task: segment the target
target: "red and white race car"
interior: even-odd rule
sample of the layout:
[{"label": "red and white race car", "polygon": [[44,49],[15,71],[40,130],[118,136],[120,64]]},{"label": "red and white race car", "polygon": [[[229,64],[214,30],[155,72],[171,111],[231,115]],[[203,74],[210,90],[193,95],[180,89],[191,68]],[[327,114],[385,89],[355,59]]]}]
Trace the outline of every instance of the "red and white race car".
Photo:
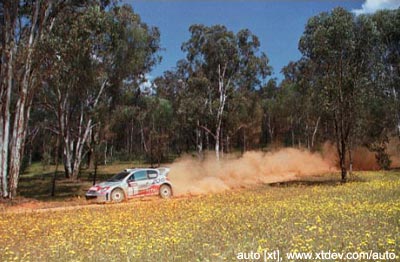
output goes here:
[{"label": "red and white race car", "polygon": [[163,198],[168,198],[172,196],[172,185],[168,178],[169,168],[136,168],[134,169],[127,169],[115,175],[106,181],[95,185],[90,188],[85,195],[87,199],[95,199],[100,202],[120,202],[126,199],[142,196],[147,196],[158,195]]}]

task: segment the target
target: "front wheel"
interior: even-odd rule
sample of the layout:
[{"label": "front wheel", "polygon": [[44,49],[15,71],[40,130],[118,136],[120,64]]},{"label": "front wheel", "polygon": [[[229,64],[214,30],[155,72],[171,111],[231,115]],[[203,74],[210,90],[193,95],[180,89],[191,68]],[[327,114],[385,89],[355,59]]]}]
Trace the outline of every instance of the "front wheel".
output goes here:
[{"label": "front wheel", "polygon": [[115,203],[117,203],[121,202],[125,199],[125,195],[122,189],[118,188],[114,189],[111,193],[111,201]]},{"label": "front wheel", "polygon": [[172,195],[172,190],[170,186],[166,184],[165,184],[160,187],[160,197],[166,199],[166,198],[170,198]]}]

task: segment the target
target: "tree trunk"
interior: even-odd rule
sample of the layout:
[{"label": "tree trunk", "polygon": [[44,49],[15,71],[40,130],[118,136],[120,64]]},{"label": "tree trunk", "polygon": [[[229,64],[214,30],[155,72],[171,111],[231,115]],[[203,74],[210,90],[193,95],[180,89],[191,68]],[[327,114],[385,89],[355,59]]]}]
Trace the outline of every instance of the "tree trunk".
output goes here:
[{"label": "tree trunk", "polygon": [[84,116],[83,115],[84,113],[82,109],[80,120],[79,130],[80,128],[78,140],[75,147],[74,158],[73,166],[73,170],[71,179],[77,179],[80,169],[81,164],[84,157],[84,147],[92,132],[92,119],[89,119],[84,129],[83,128],[83,120]]},{"label": "tree trunk", "polygon": [[[13,196],[15,196],[18,184],[19,177],[22,160],[24,154],[25,144],[25,140],[27,136],[28,125],[33,98],[33,94],[35,87],[35,79],[28,79],[26,83],[22,83],[25,85],[26,91],[25,101],[24,102],[20,95],[21,101],[17,102],[16,110],[19,114],[15,113],[13,134],[11,142],[10,163],[9,175],[10,177],[10,190]],[[28,86],[32,87],[31,88],[28,94]]]},{"label": "tree trunk", "polygon": [[112,163],[113,159],[113,153],[114,153],[113,149],[114,145],[113,144],[113,139],[110,147],[110,160]]},{"label": "tree trunk", "polygon": [[146,154],[148,153],[148,148],[145,137],[144,132],[143,126],[140,120],[139,121],[140,127],[141,139],[141,143]]},{"label": "tree trunk", "polygon": [[[341,179],[342,183],[346,183],[347,181],[347,172],[346,167],[342,167],[341,170]],[[342,161],[341,164],[342,166]]]},{"label": "tree trunk", "polygon": [[13,80],[15,53],[15,28],[16,28],[19,5],[18,1],[6,1],[3,3],[4,29],[4,39],[0,40],[3,47],[0,66],[0,141],[0,197],[9,197],[8,176],[9,147],[10,137],[10,115],[11,93],[13,84]]},{"label": "tree trunk", "polygon": [[64,162],[65,176],[66,178],[70,178],[72,177],[73,169],[72,162],[73,164],[73,140],[72,142],[69,135],[69,131],[67,131],[68,136],[64,137],[64,143],[63,158]]},{"label": "tree trunk", "polygon": [[230,137],[228,136],[226,136],[226,147],[227,153],[230,153]]},{"label": "tree trunk", "polygon": [[[347,176],[346,157],[346,142],[344,138],[343,127],[343,122],[342,120],[337,118],[337,114],[335,113],[334,119],[335,131],[337,149],[339,160],[339,164],[341,171],[341,179],[344,184],[347,180]],[[340,127],[339,125],[340,122]]]},{"label": "tree trunk", "polygon": [[20,169],[20,165],[22,161],[24,141],[25,127],[26,126],[25,121],[27,121],[26,117],[27,117],[25,110],[26,110],[25,106],[26,92],[22,92],[18,100],[17,105],[13,128],[13,134],[11,139],[10,148],[10,158],[9,175],[10,195],[10,199],[17,195],[16,194],[18,184]]},{"label": "tree trunk", "polygon": [[295,138],[294,129],[291,129],[291,134],[292,146],[294,149],[295,145]]},{"label": "tree trunk", "polygon": [[306,139],[305,143],[307,146],[307,148],[310,152],[311,142],[310,144],[309,134],[309,130],[308,119],[306,119],[306,128],[305,126],[306,132]]},{"label": "tree trunk", "polygon": [[104,156],[104,165],[107,165],[107,161],[108,163],[107,158],[107,154],[108,146],[108,142],[106,139],[105,143]]},{"label": "tree trunk", "polygon": [[225,74],[227,65],[225,65],[221,72],[221,65],[219,65],[218,68],[218,79],[219,101],[219,106],[217,112],[216,118],[217,122],[215,136],[215,148],[216,158],[218,162],[220,158],[220,135],[222,123],[222,119],[226,101],[227,95],[226,96],[227,89],[230,83],[229,79],[226,84],[225,81]]},{"label": "tree trunk", "polygon": [[346,157],[346,145],[345,141],[341,140],[343,141],[338,141],[338,149],[339,161],[341,172],[341,179],[343,183],[347,182],[347,176]]},{"label": "tree trunk", "polygon": [[38,41],[38,37],[36,33],[36,26],[39,14],[40,7],[40,3],[38,0],[35,5],[35,10],[32,19],[32,23],[27,47],[27,53],[25,61],[23,78],[20,84],[19,94],[15,110],[13,129],[13,132],[10,145],[10,163],[9,172],[10,194],[11,192],[10,198],[15,197],[18,184],[20,170],[20,166],[22,161],[24,142],[29,114],[31,101],[28,101],[33,97],[28,93],[32,93],[34,88],[31,79],[32,67],[32,58],[35,44]]},{"label": "tree trunk", "polygon": [[59,162],[59,158],[60,140],[60,135],[57,135],[56,147],[55,156],[55,168],[52,180],[51,196],[53,197],[55,196],[56,180],[58,169]]},{"label": "tree trunk", "polygon": [[94,168],[94,164],[93,159],[94,158],[93,153],[93,147],[90,147],[87,153],[87,157],[86,157],[87,162],[86,164],[88,169],[92,169]]},{"label": "tree trunk", "polygon": [[224,147],[223,132],[223,128],[221,128],[220,133],[220,147],[221,147],[220,149],[222,158],[224,158]]},{"label": "tree trunk", "polygon": [[5,103],[1,105],[1,109],[0,128],[0,181],[1,185],[0,192],[0,196],[4,197],[8,197],[9,194],[8,189],[8,164],[9,146],[10,124],[10,113],[9,109],[10,103],[11,85],[5,92],[5,99]]},{"label": "tree trunk", "polygon": [[8,188],[8,162],[9,150],[10,128],[10,102],[11,98],[12,78],[12,72],[13,68],[12,63],[12,59],[13,53],[10,51],[7,67],[7,76],[2,83],[1,90],[1,101],[0,108],[1,112],[0,121],[0,184],[1,182],[0,195],[3,197],[8,197],[9,193]]},{"label": "tree trunk", "polygon": [[200,124],[199,120],[197,120],[196,135],[196,145],[198,156],[198,157],[200,160],[203,159],[203,143],[202,132],[200,128]]},{"label": "tree trunk", "polygon": [[341,179],[343,183],[347,182],[347,174],[346,159],[345,154],[346,156],[346,145],[343,140],[341,143],[340,157],[341,175]]},{"label": "tree trunk", "polygon": [[320,120],[321,117],[318,117],[314,130],[312,136],[311,143],[311,147],[313,150],[315,142],[315,138],[317,133]]},{"label": "tree trunk", "polygon": [[97,184],[96,183],[97,177],[97,170],[98,166],[97,157],[95,153],[94,158],[95,158],[94,163],[94,170],[93,185]]},{"label": "tree trunk", "polygon": [[272,144],[274,139],[274,130],[272,126],[271,116],[269,114],[267,118],[268,120],[268,131],[270,138],[270,144]]},{"label": "tree trunk", "polygon": [[205,133],[206,143],[206,148],[208,152],[210,150],[210,148],[209,133],[207,132]]},{"label": "tree trunk", "polygon": [[[76,136],[78,140],[74,141],[71,136],[69,121],[69,106],[68,93],[66,93],[61,103],[59,102],[59,111],[60,118],[59,123],[62,134],[64,138],[63,140],[64,144],[64,164],[66,173],[66,177],[73,180],[77,179],[80,169],[81,164],[84,157],[84,148],[90,138],[93,129],[92,120],[89,116],[85,125],[84,114],[85,114],[83,105],[81,106],[81,110],[79,118],[78,129]],[[101,96],[108,81],[104,80],[93,104],[93,108],[96,107]],[[59,91],[59,101],[61,100],[61,95]]]},{"label": "tree trunk", "polygon": [[220,126],[218,126],[216,131],[215,138],[215,152],[217,161],[219,161],[220,157],[220,133],[219,135],[220,131]]},{"label": "tree trunk", "polygon": [[28,154],[28,166],[31,166],[32,165],[32,161],[33,153],[32,145],[29,145]]}]

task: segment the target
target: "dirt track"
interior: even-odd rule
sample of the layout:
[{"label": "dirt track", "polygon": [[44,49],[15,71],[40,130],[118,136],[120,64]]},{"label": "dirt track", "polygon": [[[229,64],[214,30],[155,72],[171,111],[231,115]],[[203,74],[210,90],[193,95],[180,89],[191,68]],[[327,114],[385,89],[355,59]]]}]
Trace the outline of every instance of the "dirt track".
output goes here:
[{"label": "dirt track", "polygon": [[[152,202],[169,201],[160,198],[154,197],[145,197],[143,198],[134,199],[119,203],[111,203],[81,202],[82,201],[76,202],[71,201],[65,202],[57,202],[47,203],[38,201],[32,202],[27,202],[10,206],[6,206],[5,204],[0,204],[0,214],[19,213],[44,212],[52,212],[73,210],[86,209],[99,209],[118,206],[132,206]],[[172,201],[179,201],[177,200],[187,199],[194,196],[179,196],[177,197],[173,197]]]}]

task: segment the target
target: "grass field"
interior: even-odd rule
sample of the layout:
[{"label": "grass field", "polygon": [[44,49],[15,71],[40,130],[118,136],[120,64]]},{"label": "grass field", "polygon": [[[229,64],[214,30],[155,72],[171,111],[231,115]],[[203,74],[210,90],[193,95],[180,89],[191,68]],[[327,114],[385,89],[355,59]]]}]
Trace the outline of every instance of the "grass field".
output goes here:
[{"label": "grass field", "polygon": [[239,252],[263,252],[263,250],[279,250],[283,253],[288,252],[311,251],[354,252],[367,251],[396,253],[397,259],[391,261],[400,261],[400,172],[366,172],[357,174],[357,179],[344,185],[332,181],[332,176],[325,179],[265,185],[250,189],[243,189],[208,195],[164,200],[157,199],[135,200],[122,204],[93,205],[88,207],[68,210],[37,212],[0,212],[0,261],[198,261],[238,261],[237,256]]}]

